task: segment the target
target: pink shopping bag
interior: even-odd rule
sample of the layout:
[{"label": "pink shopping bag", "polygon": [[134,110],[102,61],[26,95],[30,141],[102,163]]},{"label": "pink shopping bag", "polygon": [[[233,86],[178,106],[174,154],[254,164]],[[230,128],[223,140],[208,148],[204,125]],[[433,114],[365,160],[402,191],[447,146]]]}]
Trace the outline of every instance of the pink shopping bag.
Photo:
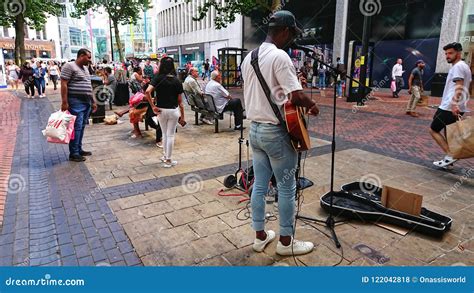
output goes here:
[{"label": "pink shopping bag", "polygon": [[397,91],[395,90],[397,89],[395,80],[392,80],[391,85],[391,91],[393,92]]},{"label": "pink shopping bag", "polygon": [[61,112],[63,111],[58,111],[53,113],[48,120],[48,123],[45,130],[43,130],[43,135],[47,136],[47,141],[52,143],[69,144],[70,141],[74,139],[74,126],[76,118],[77,117],[69,113],[69,111]]}]

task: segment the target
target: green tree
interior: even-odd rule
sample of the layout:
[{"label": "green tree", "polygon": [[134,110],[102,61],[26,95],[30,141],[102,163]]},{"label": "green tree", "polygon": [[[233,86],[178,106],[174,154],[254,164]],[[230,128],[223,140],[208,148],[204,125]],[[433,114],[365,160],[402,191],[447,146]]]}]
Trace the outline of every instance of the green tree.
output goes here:
[{"label": "green tree", "polygon": [[150,4],[150,0],[104,0],[100,1],[94,0],[76,0],[74,6],[75,4],[76,11],[70,16],[75,17],[79,17],[86,14],[89,9],[96,12],[102,7],[109,16],[114,28],[116,48],[113,49],[118,50],[120,61],[124,62],[124,49],[120,38],[119,25],[136,24],[141,11],[152,8]]},{"label": "green tree", "polygon": [[[234,22],[237,15],[252,16],[253,12],[257,11],[269,13],[281,9],[287,1],[285,0],[242,0],[226,1],[223,6],[220,0],[218,3],[216,0],[210,0],[199,6],[197,15],[193,17],[193,20],[198,21],[204,19],[207,15],[213,6],[217,14],[214,19],[214,23],[217,29],[225,28],[229,24]],[[185,2],[190,2],[193,0],[185,0]],[[173,1],[177,2],[177,0],[169,0]]]},{"label": "green tree", "polygon": [[6,27],[15,27],[15,63],[18,65],[25,63],[25,45],[24,41],[25,37],[25,24],[37,30],[42,30],[47,20],[48,16],[55,15],[59,15],[61,12],[61,5],[52,1],[46,5],[45,4],[44,0],[4,0],[0,8],[0,25]]}]

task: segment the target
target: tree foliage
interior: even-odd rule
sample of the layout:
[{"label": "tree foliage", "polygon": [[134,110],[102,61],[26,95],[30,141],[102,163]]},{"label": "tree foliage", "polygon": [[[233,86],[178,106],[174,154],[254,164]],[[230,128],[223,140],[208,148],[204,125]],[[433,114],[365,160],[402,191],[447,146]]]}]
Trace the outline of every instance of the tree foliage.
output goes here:
[{"label": "tree foliage", "polygon": [[[213,7],[216,12],[214,23],[217,29],[225,28],[229,24],[233,23],[238,15],[251,16],[253,12],[257,11],[271,13],[276,10],[279,10],[284,5],[283,2],[288,2],[284,0],[233,0],[225,1],[224,6],[221,1],[210,0],[199,6],[197,15],[193,17],[193,20],[198,21],[204,19]],[[184,0],[188,3],[193,0]],[[179,0],[169,0],[177,2]]]},{"label": "tree foliage", "polygon": [[116,48],[119,52],[120,60],[124,61],[123,50],[118,29],[118,25],[136,24],[141,12],[152,7],[149,0],[104,0],[100,1],[94,0],[76,0],[74,3],[76,10],[71,16],[76,18],[86,14],[89,9],[95,12],[98,12],[100,8],[103,8],[110,18],[113,24],[115,33],[115,37],[117,48]]},{"label": "tree foliage", "polygon": [[56,16],[61,13],[61,4],[52,1],[46,5],[44,0],[4,0],[0,8],[0,25],[4,27],[14,27],[16,32],[15,45],[15,60],[17,64],[24,62],[25,58],[24,33],[25,24],[37,30],[41,30],[51,15]]}]

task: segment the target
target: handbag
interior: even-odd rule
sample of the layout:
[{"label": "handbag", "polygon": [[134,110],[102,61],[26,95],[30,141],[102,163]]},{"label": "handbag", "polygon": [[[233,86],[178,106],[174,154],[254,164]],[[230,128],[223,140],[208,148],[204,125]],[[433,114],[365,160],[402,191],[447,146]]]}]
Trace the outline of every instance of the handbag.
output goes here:
[{"label": "handbag", "polygon": [[474,118],[469,117],[464,119],[460,119],[456,122],[447,126],[447,138],[450,154],[456,159],[461,159],[470,158],[474,157]]}]

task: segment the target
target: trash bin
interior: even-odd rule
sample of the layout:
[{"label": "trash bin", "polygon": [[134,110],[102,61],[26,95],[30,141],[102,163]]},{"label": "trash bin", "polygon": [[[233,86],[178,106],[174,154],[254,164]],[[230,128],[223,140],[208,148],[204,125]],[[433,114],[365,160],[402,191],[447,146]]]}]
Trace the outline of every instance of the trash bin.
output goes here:
[{"label": "trash bin", "polygon": [[442,73],[436,73],[433,77],[431,85],[431,96],[440,97],[442,97],[446,81],[447,75],[448,74]]},{"label": "trash bin", "polygon": [[101,123],[104,121],[105,115],[105,104],[103,100],[101,98],[97,97],[98,93],[96,90],[96,88],[103,85],[102,79],[100,77],[93,75],[95,76],[91,76],[91,82],[93,90],[94,95],[97,95],[94,97],[97,102],[97,108],[96,112],[91,112],[91,117],[93,121],[93,123]]}]

